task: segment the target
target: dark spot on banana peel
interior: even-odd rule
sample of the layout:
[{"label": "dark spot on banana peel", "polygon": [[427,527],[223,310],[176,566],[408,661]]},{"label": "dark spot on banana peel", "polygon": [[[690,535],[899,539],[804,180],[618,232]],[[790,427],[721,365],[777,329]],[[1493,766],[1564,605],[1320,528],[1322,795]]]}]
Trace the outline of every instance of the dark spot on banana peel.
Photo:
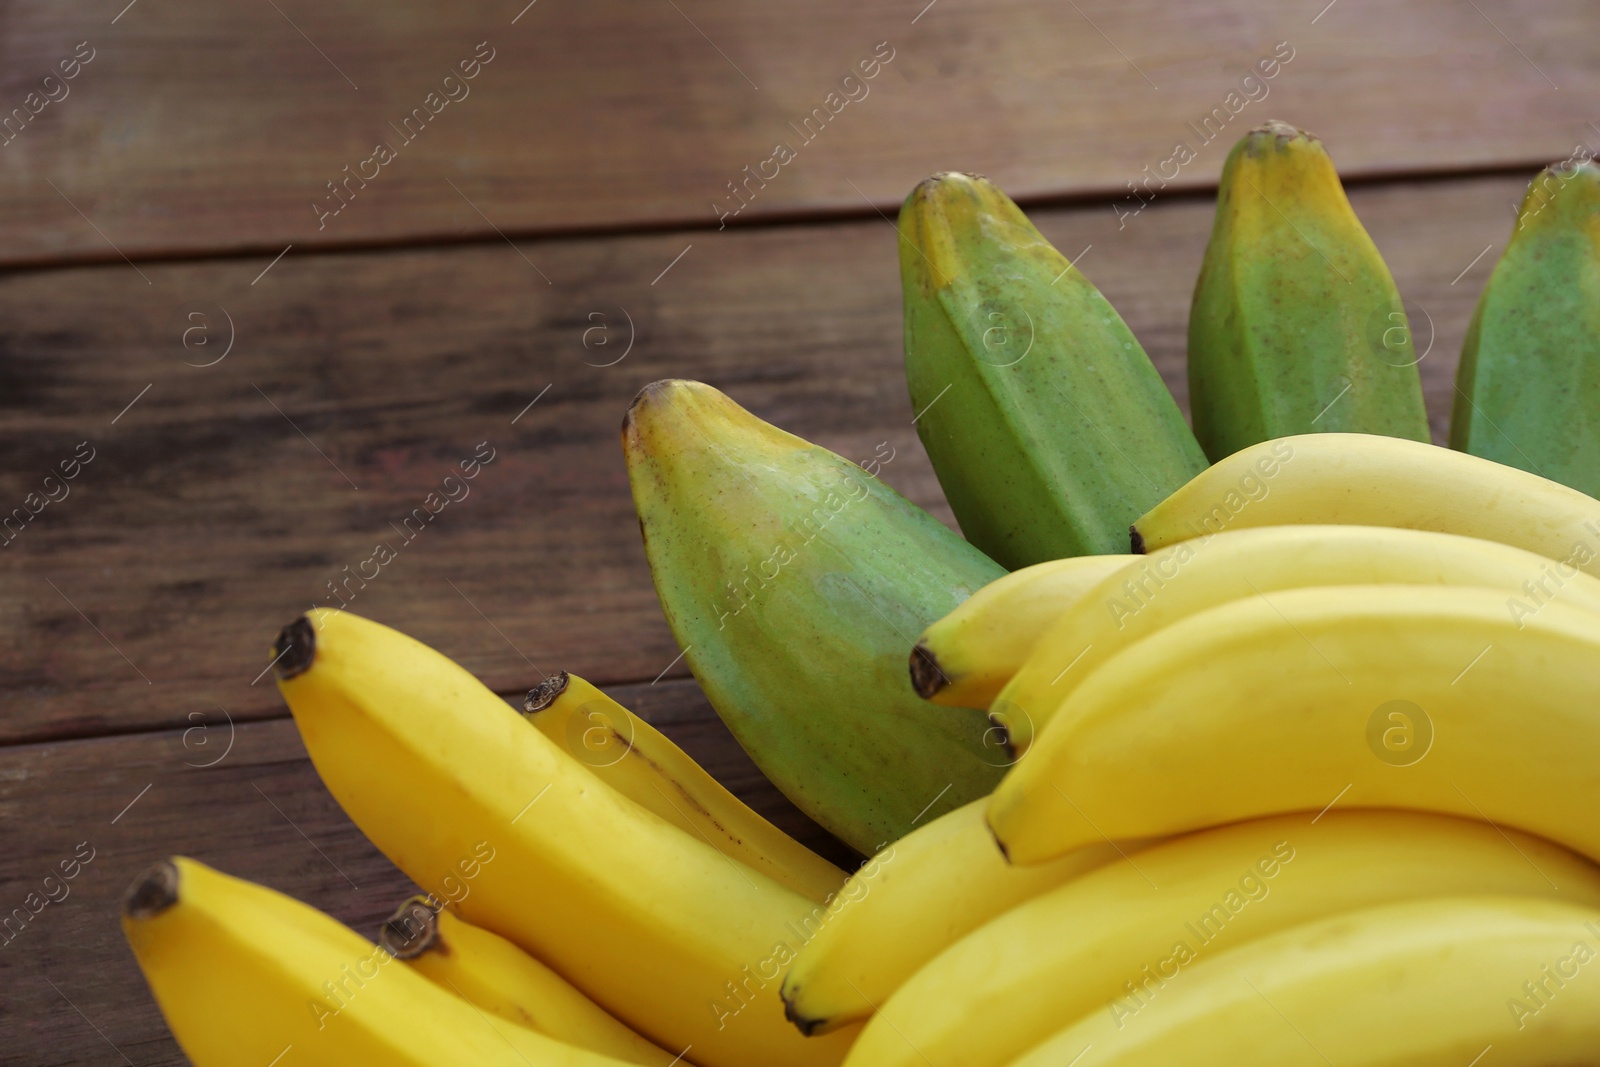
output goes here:
[{"label": "dark spot on banana peel", "polygon": [[280,631],[273,646],[274,658],[272,666],[278,680],[289,680],[304,672],[311,667],[316,655],[316,628],[308,616],[301,616]]},{"label": "dark spot on banana peel", "polygon": [[913,690],[924,699],[930,699],[949,684],[949,680],[940,668],[934,655],[923,643],[919,642],[912,650],[909,660],[909,674]]},{"label": "dark spot on banana peel", "polygon": [[394,958],[403,960],[414,959],[430,951],[448,952],[440,938],[437,912],[425,896],[414,896],[403,902],[379,930],[378,942]]},{"label": "dark spot on banana peel", "polygon": [[144,870],[133,882],[125,893],[122,902],[123,913],[130,918],[140,920],[152,918],[177,903],[179,899],[179,872],[175,864],[167,860],[156,863]]},{"label": "dark spot on banana peel", "polygon": [[1143,536],[1135,525],[1130,525],[1129,529],[1130,541],[1130,549],[1132,554],[1141,555],[1146,553],[1146,548]]},{"label": "dark spot on banana peel", "polygon": [[528,691],[523,702],[523,711],[530,714],[545,710],[566,690],[568,683],[568,674],[564,671],[559,671]]}]

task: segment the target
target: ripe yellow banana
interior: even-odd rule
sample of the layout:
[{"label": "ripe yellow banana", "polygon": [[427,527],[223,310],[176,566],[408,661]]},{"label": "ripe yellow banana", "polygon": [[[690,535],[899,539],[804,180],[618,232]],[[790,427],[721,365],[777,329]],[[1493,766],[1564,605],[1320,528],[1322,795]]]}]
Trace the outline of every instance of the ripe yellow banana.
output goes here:
[{"label": "ripe yellow banana", "polygon": [[981,798],[932,821],[894,843],[849,879],[829,923],[801,950],[784,979],[782,993],[791,1019],[806,1033],[824,1033],[872,1014],[902,983],[948,945],[1012,907],[1144,846],[1138,842],[1092,844],[1047,864],[1024,868],[1005,863],[982,816],[988,799]]},{"label": "ripe yellow banana", "polygon": [[1222,605],[1180,620],[1116,654],[1085,679],[991,799],[988,822],[1014,863],[1037,863],[1098,840],[1168,834],[1272,813],[1342,807],[1392,807],[1480,817],[1550,838],[1593,858],[1600,858],[1600,827],[1591,816],[1596,765],[1600,763],[1600,626],[1592,613],[1554,601],[1525,617],[1512,618],[1502,589],[1385,585],[1286,590]]},{"label": "ripe yellow banana", "polygon": [[846,1062],[847,1067],[1002,1067],[1079,1016],[1100,1015],[1129,1031],[1146,1025],[1146,1013],[1197,980],[1192,970],[1262,936],[1335,914],[1398,900],[1472,894],[1545,896],[1600,909],[1600,868],[1545,840],[1471,820],[1417,813],[1334,810],[1313,823],[1314,811],[1235,824],[1162,841],[1022,903],[950,946],[903,984],[867,1025]]},{"label": "ripe yellow banana", "polygon": [[786,1021],[777,991],[779,976],[801,941],[802,923],[823,921],[824,910],[640,807],[604,784],[456,663],[407,636],[347,612],[318,610],[286,627],[276,645],[275,671],[313,763],[347,814],[402,871],[469,921],[505,936],[543,961],[638,1033],[707,1067],[744,1067],[751,1063],[813,1067],[838,1063],[854,1034],[806,1040]]},{"label": "ripe yellow banana", "polygon": [[1555,482],[1487,460],[1427,444],[1377,435],[1330,433],[1285,437],[1251,446],[1217,462],[1136,521],[1130,532],[1134,552],[1145,552],[1226,529],[1304,523],[1393,526],[1463,534],[1522,547],[1563,563],[1565,567],[1600,574],[1600,501]]},{"label": "ripe yellow banana", "polygon": [[679,1060],[626,1027],[548,967],[501,936],[472,925],[447,910],[436,910],[436,902],[423,895],[405,901],[379,931],[379,943],[388,953],[450,994],[463,998],[481,1010],[572,1045],[645,1067],[668,1067]]},{"label": "ripe yellow banana", "polygon": [[481,1011],[393,961],[387,952],[325,914],[270,889],[228,876],[180,856],[150,868],[135,880],[124,900],[122,928],[156,1000],[178,1043],[195,1067],[282,1063],[319,1067],[443,1067],[460,1063],[497,1067],[623,1067],[623,1061],[572,1046]]},{"label": "ripe yellow banana", "polygon": [[1136,559],[1130,555],[1092,555],[1050,561],[1026,567],[991,582],[923,632],[911,654],[910,669],[913,687],[925,698],[951,707],[986,708],[1030,653],[1040,634],[1087,590],[1114,571]]},{"label": "ripe yellow banana", "polygon": [[1600,983],[1592,973],[1600,936],[1600,910],[1521,897],[1458,897],[1391,904],[1296,927],[1197,965],[1189,980],[1153,1001],[1149,1014],[1118,1028],[1105,1012],[1092,1013],[1014,1062],[1013,1067],[1061,1067],[1093,1047],[1083,1064],[1098,1067],[1328,1067],[1467,1067],[1475,1061],[1500,1067],[1541,1067],[1592,1062],[1600,1042]]},{"label": "ripe yellow banana", "polygon": [[1530,614],[1553,597],[1600,615],[1600,579],[1561,566],[1542,556],[1512,546],[1456,535],[1387,527],[1303,525],[1249,528],[1167,546],[1114,574],[1083,594],[1038,640],[1035,650],[991,706],[991,718],[1006,728],[1013,747],[1020,757],[1082,680],[1120,650],[1176,620],[1223,603],[1300,587],[1383,583],[1472,585],[1502,589],[1512,617]]},{"label": "ripe yellow banana", "polygon": [[845,884],[845,873],[786,834],[738,799],[665,735],[583,679],[561,671],[528,693],[523,706],[529,720],[545,735],[623,795],[736,860],[819,903],[825,901]]}]

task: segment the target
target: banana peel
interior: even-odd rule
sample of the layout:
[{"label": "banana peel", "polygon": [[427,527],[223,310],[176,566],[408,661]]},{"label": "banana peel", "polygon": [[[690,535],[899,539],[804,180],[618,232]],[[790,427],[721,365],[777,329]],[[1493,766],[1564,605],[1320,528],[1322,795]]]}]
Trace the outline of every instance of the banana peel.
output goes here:
[{"label": "banana peel", "polygon": [[802,811],[849,845],[868,856],[928,819],[991,791],[1010,756],[980,710],[930,708],[910,689],[905,656],[918,634],[1004,570],[927,513],[855,464],[756,418],[720,392],[699,382],[667,380],[648,385],[636,398],[623,423],[622,442],[653,581],[673,634],[712,705],[754,762]]},{"label": "banana peel", "polygon": [[1450,442],[1453,448],[1542,475],[1594,496],[1600,496],[1600,277],[1600,164],[1584,159],[1546,169],[1529,187],[1510,241],[1482,293],[1466,337],[1458,370]]},{"label": "banana peel", "polygon": [[1007,194],[979,175],[942,172],[921,182],[904,202],[898,224],[905,321],[906,374],[918,432],[965,537],[1009,570],[1068,556],[1127,551],[1128,525],[1204,468],[1205,459],[1176,404],[1136,338],[1104,296],[1043,237]]},{"label": "banana peel", "polygon": [[1352,210],[1331,160],[1318,138],[1280,122],[1268,122],[1236,143],[1224,166],[1213,227],[1191,305],[1188,344],[1190,398],[1195,434],[1213,462],[1260,441],[1311,432],[1359,432],[1430,441],[1413,339],[1398,290],[1378,250]]}]

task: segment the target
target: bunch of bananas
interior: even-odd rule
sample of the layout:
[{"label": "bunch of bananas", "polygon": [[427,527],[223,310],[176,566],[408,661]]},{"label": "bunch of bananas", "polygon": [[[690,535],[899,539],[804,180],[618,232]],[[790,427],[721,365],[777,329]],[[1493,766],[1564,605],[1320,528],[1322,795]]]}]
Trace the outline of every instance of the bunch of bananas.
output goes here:
[{"label": "bunch of bananas", "polygon": [[920,433],[966,540],[879,481],[882,458],[858,465],[763,422],[708,385],[664,380],[644,389],[623,420],[623,447],[652,575],[669,624],[709,701],[759,766],[799,807],[868,859],[849,877],[744,806],[666,737],[583,679],[562,672],[535,685],[518,711],[436,650],[350,612],[315,611],[284,628],[273,649],[277,681],[319,775],[353,821],[420,888],[370,940],[300,902],[179,857],[146,870],[124,898],[123,929],[176,1038],[198,1067],[237,1063],[953,1067],[1144,1065],[1551,1065],[1591,1061],[1599,1044],[1600,836],[1587,811],[1600,782],[1600,547],[1600,337],[1600,167],[1575,162],[1542,174],[1480,302],[1461,362],[1451,450],[1432,446],[1403,303],[1317,139],[1272,122],[1246,136],[1229,156],[1189,326],[1193,433],[1131,332],[1103,296],[985,178],[945,173],[917,186],[899,218],[907,374]]}]

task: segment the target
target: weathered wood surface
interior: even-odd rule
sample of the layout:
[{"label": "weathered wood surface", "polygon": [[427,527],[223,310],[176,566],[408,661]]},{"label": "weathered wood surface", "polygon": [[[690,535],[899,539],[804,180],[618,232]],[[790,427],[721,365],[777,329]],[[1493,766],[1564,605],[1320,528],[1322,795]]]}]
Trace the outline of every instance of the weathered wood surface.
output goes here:
[{"label": "weathered wood surface", "polygon": [[[526,243],[521,250],[555,281],[549,286],[505,243],[375,254],[329,254],[286,259],[252,286],[256,263],[215,261],[142,267],[150,286],[125,264],[0,275],[1,515],[22,504],[84,440],[95,452],[59,502],[50,503],[0,550],[6,647],[0,653],[0,680],[9,695],[0,740],[36,740],[285,715],[269,674],[259,680],[275,630],[363,567],[381,541],[397,552],[369,583],[343,585],[350,608],[405,630],[456,658],[503,694],[562,668],[604,684],[685,676],[645,567],[617,439],[619,419],[640,386],[665,375],[706,379],[765,418],[856,459],[886,440],[896,452],[881,476],[948,520],[936,481],[916,439],[901,373],[898,283],[893,228],[881,221]],[[1424,375],[1436,438],[1443,439],[1457,351],[1477,293],[1508,235],[1520,181],[1503,178],[1361,187],[1352,198],[1413,304]],[[1037,212],[1042,228],[1119,307],[1182,401],[1187,303],[1210,223],[1211,202],[1202,196],[1161,200],[1125,223],[1094,207]],[[398,526],[485,440],[495,458],[409,543]],[[210,300],[210,332],[183,345],[184,310]],[[234,349],[214,365],[229,332],[218,307],[233,318]]]},{"label": "weathered wood surface", "polygon": [[[141,869],[164,856],[183,854],[315,904],[368,937],[413,887],[352,825],[315,776],[291,721],[278,721],[187,732],[175,731],[0,749],[0,814],[6,827],[6,860],[0,864],[0,917],[8,916],[34,892],[45,898],[43,879],[86,842],[94,858],[26,924],[0,935],[0,1064],[180,1064],[184,1061],[150,997],[117,925],[119,895]],[[775,823],[839,863],[851,864],[851,854],[788,804],[748,761],[689,681],[666,681],[616,692]]]},{"label": "weathered wood surface", "polygon": [[[0,916],[12,913],[81,842],[95,850],[70,892],[0,944],[0,1064],[182,1064],[120,935],[115,902],[137,870],[181,852],[313,902],[367,935],[411,886],[352,826],[319,783],[264,667],[274,631],[389,544],[397,554],[348,604],[437,646],[508,696],[561,667],[604,684],[785,829],[844,863],[850,858],[761,778],[688,680],[649,583],[615,435],[636,389],[662,376],[704,378],[767,419],[856,459],[892,445],[884,479],[951,521],[914,431],[902,378],[893,207],[919,177],[942,168],[980,169],[1038,209],[1039,226],[1103,289],[1142,339],[1181,402],[1187,303],[1211,219],[1210,187],[1235,136],[1268,116],[1289,119],[1322,135],[1409,301],[1436,440],[1444,436],[1457,351],[1479,289],[1509,233],[1512,204],[1538,165],[1600,140],[1600,13],[1583,0],[1353,0],[1172,2],[897,0],[894,4],[531,3],[390,7],[281,0],[253,6],[115,0],[95,9],[21,0],[0,23],[0,307],[0,515],[39,512],[0,534],[0,686]],[[484,443],[494,457],[413,541],[397,527]],[[395,129],[457,63],[494,56],[411,142]],[[335,216],[326,183],[360,166],[381,139],[395,152]],[[731,191],[782,142],[796,150],[719,232]],[[894,57],[828,105],[827,95],[882,42]],[[806,141],[791,125],[823,107],[826,134]],[[1159,195],[1119,223],[1132,181]],[[1277,58],[1274,77],[1240,84],[1260,60]],[[1218,108],[1221,136],[1195,128]]]},{"label": "weathered wood surface", "polygon": [[[715,224],[747,166],[766,170],[738,221],[892,206],[929,171],[980,168],[1017,196],[1093,196],[1101,212],[1147,174],[1164,171],[1175,189],[1213,183],[1229,145],[1246,126],[1277,116],[1321,133],[1348,175],[1418,173],[1542,163],[1600,137],[1593,102],[1600,91],[1600,15],[1589,0],[1294,0],[1222,0],[1193,6],[1162,0],[1039,0],[780,3],[692,0],[658,4],[485,2],[376,8],[347,0],[221,5],[200,0],[72,5],[28,0],[6,6],[0,113],[14,115],[0,150],[0,264],[251,250],[263,259],[213,269],[251,274],[287,245],[383,243],[582,228]],[[354,171],[347,208],[325,220],[311,207]],[[490,61],[469,83],[443,82],[481,44]],[[883,43],[890,60],[872,79],[839,85]],[[1246,74],[1287,55],[1270,80],[1242,84]],[[814,135],[790,127],[821,107]],[[382,142],[395,156],[362,167]],[[414,138],[402,120],[423,107]],[[779,142],[795,155],[769,163]],[[1196,152],[1172,163],[1179,142]]]}]

